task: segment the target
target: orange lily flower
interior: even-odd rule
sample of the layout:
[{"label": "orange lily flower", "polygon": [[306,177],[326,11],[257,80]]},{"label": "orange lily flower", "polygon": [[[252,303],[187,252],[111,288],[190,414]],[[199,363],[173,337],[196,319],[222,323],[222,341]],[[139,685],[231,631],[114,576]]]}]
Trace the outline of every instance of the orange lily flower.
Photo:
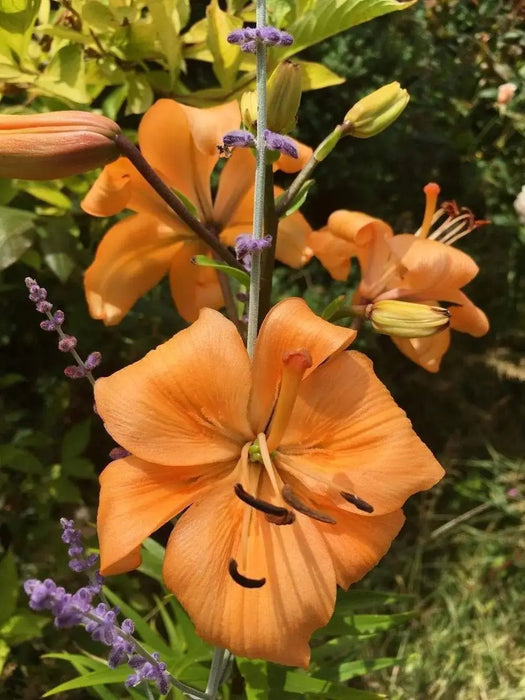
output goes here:
[{"label": "orange lily flower", "polygon": [[424,189],[426,197],[426,207],[422,226],[413,234],[395,234],[386,222],[361,212],[342,210],[334,212],[329,218],[325,228],[311,234],[310,244],[314,252],[335,280],[345,280],[348,276],[352,257],[358,257],[362,278],[353,300],[353,304],[364,305],[386,299],[393,299],[423,303],[434,306],[439,302],[450,303],[450,327],[431,336],[420,338],[391,337],[396,346],[410,359],[430,372],[438,372],[442,358],[450,345],[450,328],[478,337],[488,333],[489,323],[484,313],[471,302],[461,289],[477,275],[479,268],[469,255],[451,246],[458,240],[487,221],[476,221],[469,210],[459,209],[454,202],[443,203],[440,209],[436,209],[439,186],[430,182]]},{"label": "orange lily flower", "polygon": [[412,429],[409,420],[374,373],[369,360],[358,352],[343,351],[355,337],[355,331],[333,325],[315,316],[302,299],[292,298],[275,305],[263,322],[252,362],[234,325],[217,311],[203,308],[197,321],[137,362],[95,383],[96,407],[112,437],[131,454],[108,465],[102,473],[98,528],[103,576],[129,571],[140,564],[140,545],[152,532],[182,512],[168,541],[163,571],[165,583],[186,608],[203,640],[242,656],[307,667],[309,660],[309,637],[315,629],[325,625],[333,612],[337,584],[345,588],[362,577],[384,555],[405,521],[401,508],[410,494],[432,487],[442,476],[443,470]]},{"label": "orange lily flower", "polygon": [[[110,325],[117,324],[139,298],[169,273],[172,296],[180,315],[189,322],[195,320],[202,307],[220,308],[224,303],[216,271],[211,268],[195,266],[191,261],[196,254],[211,254],[206,246],[168,206],[139,173],[127,158],[122,157],[105,168],[83,201],[83,210],[95,216],[111,216],[127,208],[137,213],[118,222],[105,235],[85,276],[85,291],[91,315]],[[218,147],[225,133],[239,127],[240,113],[237,101],[206,109],[190,107],[168,99],[160,99],[145,113],[139,128],[139,144],[144,157],[168,185],[185,196],[196,208],[198,217],[228,245],[233,245],[238,234],[252,232],[255,160],[249,149],[237,149],[225,165],[214,202],[211,195],[210,177],[219,158]],[[311,229],[302,215],[298,211],[280,223],[276,255],[279,260],[293,267],[300,267],[311,258],[312,252],[305,243]],[[282,156],[275,167],[287,172],[299,170],[312,152],[308,147],[298,144],[299,159]]]}]

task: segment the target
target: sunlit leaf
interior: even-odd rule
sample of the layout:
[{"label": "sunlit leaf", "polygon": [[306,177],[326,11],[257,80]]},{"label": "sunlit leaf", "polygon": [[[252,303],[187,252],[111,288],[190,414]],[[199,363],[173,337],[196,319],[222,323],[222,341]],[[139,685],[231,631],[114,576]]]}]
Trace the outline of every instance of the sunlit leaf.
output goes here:
[{"label": "sunlit leaf", "polygon": [[242,54],[238,46],[228,43],[227,36],[232,30],[242,27],[242,20],[232,16],[222,10],[219,6],[217,0],[212,0],[207,9],[208,26],[207,45],[213,56],[213,70],[221,85],[226,88],[230,88],[235,80]]},{"label": "sunlit leaf", "polygon": [[320,63],[304,61],[296,61],[301,67],[301,86],[303,91],[315,90],[340,84],[345,82],[345,78],[338,75]]},{"label": "sunlit leaf", "polygon": [[205,255],[197,255],[192,260],[196,265],[207,267],[211,267],[223,273],[236,280],[244,286],[249,286],[250,282],[249,274],[246,272],[219,262]]},{"label": "sunlit leaf", "polygon": [[236,658],[236,664],[245,682],[245,691],[247,700],[268,700],[269,696],[268,670],[266,661],[260,660]]},{"label": "sunlit leaf", "polygon": [[[9,645],[13,646],[40,636],[42,628],[50,622],[50,618],[42,615],[37,615],[29,610],[23,610],[11,616],[0,628],[0,637],[4,639]],[[0,582],[0,591],[2,586]],[[19,587],[18,580],[17,587]]]},{"label": "sunlit leaf", "polygon": [[312,677],[299,671],[287,671],[284,689],[285,692],[304,694],[304,693],[319,695],[326,700],[374,700],[385,697],[371,692],[359,690],[343,686],[333,682],[322,679]]},{"label": "sunlit leaf", "polygon": [[126,79],[128,94],[126,110],[126,114],[143,114],[152,105],[154,98],[153,91],[145,75],[141,73],[127,73]]},{"label": "sunlit leaf", "polygon": [[32,212],[4,207],[0,207],[0,270],[4,269],[18,260],[25,251],[31,246],[34,236],[35,229],[34,226],[35,216]]}]

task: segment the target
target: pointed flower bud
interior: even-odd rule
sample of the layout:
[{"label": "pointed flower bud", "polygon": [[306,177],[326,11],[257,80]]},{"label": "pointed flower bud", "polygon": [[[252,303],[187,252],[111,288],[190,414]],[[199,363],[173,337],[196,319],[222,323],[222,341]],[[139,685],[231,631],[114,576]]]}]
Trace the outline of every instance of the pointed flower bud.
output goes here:
[{"label": "pointed flower bud", "polygon": [[250,91],[246,91],[241,95],[240,104],[241,116],[244,127],[247,129],[255,131],[257,119],[257,94],[255,90]]},{"label": "pointed flower bud", "polygon": [[301,98],[301,69],[300,65],[291,61],[284,61],[277,66],[269,78],[267,87],[268,127],[271,131],[279,133],[287,133],[294,128]]},{"label": "pointed flower bud", "polygon": [[365,312],[366,316],[371,322],[375,330],[379,333],[397,337],[418,338],[430,336],[443,330],[449,326],[450,320],[450,312],[445,308],[418,303],[395,300],[381,300],[368,306]]},{"label": "pointed flower bud", "polygon": [[402,89],[398,81],[384,86],[360,100],[349,110],[345,117],[343,127],[345,133],[358,138],[368,138],[381,132],[397,119],[405,108],[409,100],[409,95],[406,89]]},{"label": "pointed flower bud", "polygon": [[118,125],[106,117],[83,111],[60,111],[31,115],[0,115],[0,177],[42,180],[66,177],[103,166],[120,156],[116,140],[121,131]]}]

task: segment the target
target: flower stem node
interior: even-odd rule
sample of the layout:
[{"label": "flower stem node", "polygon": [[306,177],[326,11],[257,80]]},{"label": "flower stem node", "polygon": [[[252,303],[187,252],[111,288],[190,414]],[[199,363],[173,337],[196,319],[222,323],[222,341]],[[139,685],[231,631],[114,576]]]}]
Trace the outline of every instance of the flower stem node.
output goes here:
[{"label": "flower stem node", "polygon": [[382,87],[358,101],[347,113],[344,119],[343,129],[345,134],[360,138],[368,138],[379,134],[398,118],[405,108],[410,98],[406,89],[401,88],[400,83],[396,81]]},{"label": "flower stem node", "polygon": [[374,329],[379,333],[392,336],[411,338],[419,338],[431,336],[444,330],[449,326],[451,314],[447,309],[438,306],[394,300],[381,300],[367,306],[365,310],[365,315],[371,322]]},{"label": "flower stem node", "polygon": [[40,114],[24,115],[0,115],[0,177],[40,180],[47,180],[71,176],[101,167],[114,160],[119,156],[119,149],[115,140],[121,133],[120,127],[114,122],[106,117],[82,111],[60,111]]},{"label": "flower stem node", "polygon": [[301,98],[301,68],[299,64],[287,60],[280,63],[273,71],[268,81],[267,88],[267,126],[271,131],[279,133],[289,133],[295,126]]}]

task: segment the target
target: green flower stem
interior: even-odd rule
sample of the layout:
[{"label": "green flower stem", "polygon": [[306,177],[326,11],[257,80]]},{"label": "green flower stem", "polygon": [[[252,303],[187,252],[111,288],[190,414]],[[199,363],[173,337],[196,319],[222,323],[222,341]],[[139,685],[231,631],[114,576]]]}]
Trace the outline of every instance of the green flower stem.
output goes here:
[{"label": "green flower stem", "polygon": [[238,269],[244,269],[233,254],[221,243],[215,235],[211,232],[188,210],[184,204],[156,173],[139,151],[126,137],[119,135],[115,140],[122,154],[129,159],[138,171],[168,205],[197,235],[211,249],[227,264]]},{"label": "green flower stem", "polygon": [[304,167],[298,174],[290,186],[281,197],[276,208],[277,217],[280,217],[286,210],[288,206],[297,195],[306,181],[309,180],[313,172],[321,161],[322,162],[333,149],[344,134],[343,125],[339,125],[318,145],[311,157]]},{"label": "green flower stem", "polygon": [[[266,128],[266,116],[267,108],[266,99],[267,65],[266,47],[264,43],[257,41],[256,54],[257,118],[255,191],[253,225],[253,236],[256,241],[262,239],[264,234],[264,201],[266,170],[266,146],[263,133]],[[247,346],[248,354],[253,357],[259,322],[259,303],[262,267],[261,262],[261,251],[253,252],[250,280],[247,337]],[[256,9],[256,28],[263,28],[267,23],[267,9],[265,0],[257,0]]]},{"label": "green flower stem", "polygon": [[272,243],[270,247],[263,250],[262,261],[259,312],[259,327],[270,308],[271,304],[272,284],[277,238],[278,218],[276,213],[274,195],[274,181],[272,165],[266,165],[266,171],[264,205],[264,232],[265,236],[271,236]]},{"label": "green flower stem", "polygon": [[226,668],[232,656],[230,652],[221,648],[216,648],[213,657],[208,681],[205,693],[208,700],[216,700],[218,690],[224,678]]}]

